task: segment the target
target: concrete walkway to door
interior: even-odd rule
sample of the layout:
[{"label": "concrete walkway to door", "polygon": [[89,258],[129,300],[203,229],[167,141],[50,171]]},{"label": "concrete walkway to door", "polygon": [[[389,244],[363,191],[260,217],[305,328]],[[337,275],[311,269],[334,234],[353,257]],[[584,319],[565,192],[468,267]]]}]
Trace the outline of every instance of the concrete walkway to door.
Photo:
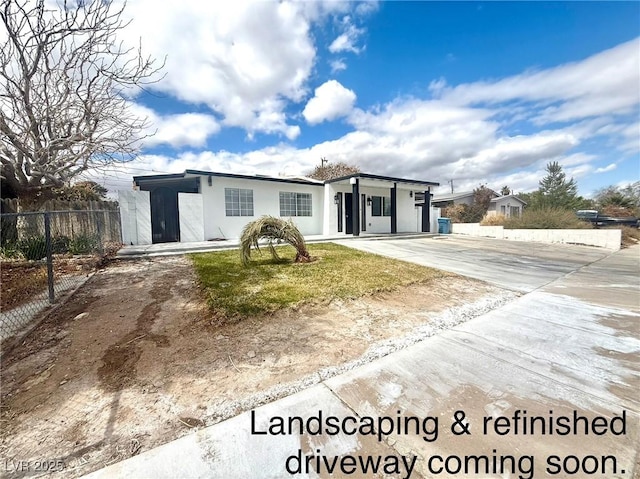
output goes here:
[{"label": "concrete walkway to door", "polygon": [[[498,477],[507,478],[572,477],[635,478],[639,473],[640,432],[640,246],[609,254],[593,248],[565,247],[526,248],[526,243],[508,251],[512,246],[491,240],[460,240],[412,239],[401,242],[352,241],[348,245],[421,263],[436,261],[436,266],[488,279],[497,284],[507,284],[526,293],[515,301],[425,341],[328,380],[299,393],[248,412],[89,475],[93,478],[137,478],[346,477],[403,477],[422,478]],[[379,418],[401,419],[415,417],[426,427],[417,433],[395,428],[381,438],[361,433],[315,434],[317,421],[305,434],[268,432],[270,426],[298,415],[303,419],[334,416],[350,425],[369,417],[377,424]],[[389,468],[376,475],[362,471],[362,463],[373,464],[377,459]],[[572,433],[565,435],[563,424],[569,424]],[[536,417],[535,431],[527,420]],[[383,422],[385,431],[392,429],[391,422]],[[337,463],[333,476],[327,471]]]}]

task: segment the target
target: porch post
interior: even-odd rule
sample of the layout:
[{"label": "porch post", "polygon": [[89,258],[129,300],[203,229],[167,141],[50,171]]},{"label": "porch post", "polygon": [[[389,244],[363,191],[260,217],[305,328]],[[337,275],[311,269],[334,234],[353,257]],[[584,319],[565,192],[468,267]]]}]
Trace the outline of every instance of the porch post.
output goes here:
[{"label": "porch post", "polygon": [[359,178],[353,178],[352,189],[352,214],[353,232],[353,236],[359,236],[360,232],[360,217],[359,213],[360,207]]},{"label": "porch post", "polygon": [[391,234],[397,233],[397,183],[394,183],[394,185],[391,189]]},{"label": "porch post", "polygon": [[431,195],[429,190],[424,192],[424,203],[422,209],[422,232],[430,232],[430,219],[431,199]]}]

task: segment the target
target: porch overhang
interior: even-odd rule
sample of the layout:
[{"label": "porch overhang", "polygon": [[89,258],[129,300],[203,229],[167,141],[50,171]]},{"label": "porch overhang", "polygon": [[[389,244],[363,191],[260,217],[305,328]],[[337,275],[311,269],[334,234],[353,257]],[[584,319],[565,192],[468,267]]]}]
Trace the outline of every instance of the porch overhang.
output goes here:
[{"label": "porch overhang", "polygon": [[353,180],[357,179],[360,187],[393,188],[395,187],[402,190],[429,191],[432,186],[439,186],[439,182],[433,182],[420,180],[401,178],[363,173],[357,173],[325,181],[329,184],[344,185],[353,184]]}]

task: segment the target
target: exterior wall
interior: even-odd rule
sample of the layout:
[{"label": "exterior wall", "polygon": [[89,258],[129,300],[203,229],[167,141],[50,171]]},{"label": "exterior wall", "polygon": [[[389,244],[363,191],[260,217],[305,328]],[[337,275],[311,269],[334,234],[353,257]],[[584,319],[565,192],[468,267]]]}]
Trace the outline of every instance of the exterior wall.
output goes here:
[{"label": "exterior wall", "polygon": [[499,239],[548,243],[555,243],[576,244],[600,247],[616,251],[620,249],[621,241],[621,230],[617,229],[598,230],[582,229],[505,229],[501,226],[482,226],[475,224],[453,223],[452,228],[452,233],[465,235],[491,237]]},{"label": "exterior wall", "polygon": [[507,205],[518,208],[518,214],[521,215],[522,213],[522,204],[512,197],[505,198],[497,198],[495,202],[491,203],[489,209],[488,214],[489,216],[494,215],[502,214],[501,209],[502,206],[505,206],[505,216],[510,216],[510,209]]},{"label": "exterior wall", "polygon": [[[346,235],[346,223],[344,205],[344,193],[352,193],[352,184],[336,184],[330,183],[325,185],[324,190],[325,199],[324,203],[327,214],[324,220],[322,235]],[[415,198],[409,195],[409,190],[398,189],[396,198],[397,202],[397,233],[420,232],[420,223],[417,223],[416,216]],[[391,216],[372,216],[372,205],[360,205],[362,214],[363,207],[366,214],[366,231],[360,233],[381,234],[391,232]],[[391,197],[391,189],[387,187],[382,188],[378,187],[365,186],[360,182],[360,194],[368,197],[372,196]],[[342,218],[343,232],[338,233],[337,207],[334,203],[334,195],[341,192],[343,196]]]},{"label": "exterior wall", "polygon": [[[430,216],[430,233],[438,233],[438,220],[441,216],[441,208],[435,207],[431,207]],[[422,232],[422,206],[415,206],[416,218],[416,227],[415,232]]]},{"label": "exterior wall", "polygon": [[119,191],[119,196],[118,200],[120,209],[122,232],[122,242],[126,245],[144,245],[152,243],[150,199],[150,193],[147,191]]},{"label": "exterior wall", "polygon": [[[264,215],[280,217],[279,192],[312,193],[312,217],[295,217],[291,218],[303,235],[317,235],[322,234],[322,223],[324,211],[322,186],[305,185],[271,181],[242,179],[221,177],[212,177],[212,186],[208,185],[208,177],[201,176],[201,192],[203,199],[204,240],[208,240],[216,238],[238,238],[246,224]],[[253,190],[254,216],[247,216],[227,217],[225,211],[225,188],[239,188]]]},{"label": "exterior wall", "polygon": [[204,241],[203,206],[203,195],[194,193],[178,193],[179,226],[180,228],[180,242],[199,242]]}]

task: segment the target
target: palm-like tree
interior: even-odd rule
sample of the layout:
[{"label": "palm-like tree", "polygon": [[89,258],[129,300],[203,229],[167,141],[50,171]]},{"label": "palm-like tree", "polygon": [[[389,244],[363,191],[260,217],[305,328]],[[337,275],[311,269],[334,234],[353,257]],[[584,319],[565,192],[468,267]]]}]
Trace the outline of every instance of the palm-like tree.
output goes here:
[{"label": "palm-like tree", "polygon": [[274,247],[274,241],[278,243],[283,242],[288,243],[296,249],[296,253],[295,262],[311,262],[311,257],[306,247],[306,244],[303,236],[293,222],[270,216],[265,215],[256,220],[249,223],[244,227],[241,236],[241,256],[243,264],[247,265],[250,259],[251,251],[252,247],[259,251],[259,241],[267,238],[269,249],[274,259],[278,260],[279,258]]}]

